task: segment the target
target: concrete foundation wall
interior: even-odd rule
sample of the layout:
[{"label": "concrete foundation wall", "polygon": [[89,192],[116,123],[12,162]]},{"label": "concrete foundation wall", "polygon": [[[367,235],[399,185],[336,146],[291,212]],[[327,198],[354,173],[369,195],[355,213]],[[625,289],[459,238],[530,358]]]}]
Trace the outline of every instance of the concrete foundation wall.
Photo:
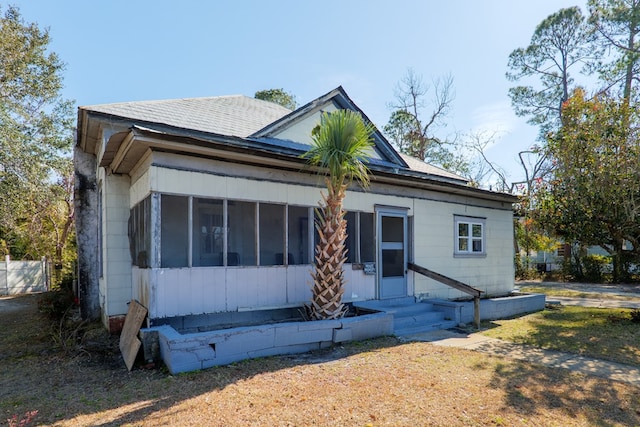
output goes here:
[{"label": "concrete foundation wall", "polygon": [[[171,327],[166,325],[141,330],[145,349],[159,348],[161,357],[171,374],[197,370],[231,363],[246,359],[285,354],[302,353],[330,346],[335,343],[353,340],[359,340],[393,334],[393,316],[385,313],[376,313],[357,317],[333,320],[302,322],[292,322],[235,328],[208,332],[181,334]],[[158,346],[152,342],[157,338]]]}]

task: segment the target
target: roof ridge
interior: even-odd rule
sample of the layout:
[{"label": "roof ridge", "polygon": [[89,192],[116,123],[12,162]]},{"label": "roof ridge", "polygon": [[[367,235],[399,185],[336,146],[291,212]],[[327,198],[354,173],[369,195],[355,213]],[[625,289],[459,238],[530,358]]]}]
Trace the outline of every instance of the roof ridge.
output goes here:
[{"label": "roof ridge", "polygon": [[202,100],[222,99],[227,98],[244,98],[255,99],[259,101],[268,102],[268,101],[259,100],[259,99],[240,94],[233,95],[223,95],[217,96],[197,97],[170,98],[151,100],[129,101],[97,104],[85,105],[78,108],[90,108],[104,106],[126,105],[139,104],[137,105],[148,104],[153,104],[175,102],[179,101]]}]

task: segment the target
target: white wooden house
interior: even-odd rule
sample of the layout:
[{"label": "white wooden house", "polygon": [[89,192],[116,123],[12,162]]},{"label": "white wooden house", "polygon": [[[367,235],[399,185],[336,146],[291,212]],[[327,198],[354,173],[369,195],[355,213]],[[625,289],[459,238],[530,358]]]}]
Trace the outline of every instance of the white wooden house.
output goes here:
[{"label": "white wooden house", "polygon": [[[293,111],[275,104],[243,96],[231,96],[97,105],[79,108],[77,145],[75,155],[80,298],[84,316],[99,317],[110,330],[119,330],[131,298],[146,306],[152,319],[202,314],[300,306],[310,299],[309,273],[313,255],[314,230],[313,217],[325,182],[317,170],[310,169],[299,156],[309,148],[312,128],[318,124],[321,112],[348,108],[362,112],[340,87]],[[414,296],[454,299],[465,294],[408,270],[407,263],[413,262],[484,291],[488,296],[508,294],[514,286],[512,196],[471,187],[464,178],[398,153],[378,131],[368,165],[372,172],[371,186],[365,191],[353,185],[346,195],[349,259],[346,269],[346,302]]]}]

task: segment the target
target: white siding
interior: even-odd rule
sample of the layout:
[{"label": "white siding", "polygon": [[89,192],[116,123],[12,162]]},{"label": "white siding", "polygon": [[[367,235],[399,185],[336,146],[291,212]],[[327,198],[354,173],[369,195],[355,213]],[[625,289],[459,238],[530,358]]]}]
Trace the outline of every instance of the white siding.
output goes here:
[{"label": "white siding", "polygon": [[[321,111],[319,110],[304,119],[297,121],[294,125],[275,134],[274,137],[281,139],[294,141],[305,144],[311,144],[312,142],[310,130],[311,129],[320,124],[321,115]],[[333,104],[327,104],[322,106],[322,111],[329,112],[337,110],[337,107]]]},{"label": "white siding", "polygon": [[370,300],[376,298],[376,275],[365,275],[363,270],[353,270],[349,264],[345,265],[344,274],[346,284],[343,298],[345,302]]},{"label": "white siding", "polygon": [[[149,185],[151,191],[173,194],[179,194],[206,197],[265,202],[282,203],[305,206],[317,206],[321,199],[321,195],[323,179],[319,176],[317,181],[318,187],[241,178],[220,176],[204,173],[163,168],[155,166],[151,168]],[[348,191],[344,204],[345,209],[369,212],[374,212],[374,205],[379,204],[410,209],[408,215],[412,215],[413,199],[404,197],[392,196],[359,191]],[[136,182],[136,191],[143,195],[147,194],[142,186],[138,187]]]},{"label": "white siding", "polygon": [[[489,295],[498,295],[510,292],[514,285],[512,212],[466,205],[422,200],[416,200],[414,220],[414,253],[415,263],[485,291]],[[454,257],[454,215],[462,215],[486,218],[485,236],[486,256],[478,257]],[[426,294],[430,297],[451,299],[467,296],[461,292],[419,275],[414,275],[416,294]]]},{"label": "white siding", "polygon": [[102,214],[103,276],[101,280],[101,298],[108,316],[127,314],[127,303],[132,299],[132,272],[128,236],[129,198],[130,181],[128,176],[114,175],[103,175],[102,188],[103,195]]},{"label": "white siding", "polygon": [[[180,164],[173,168],[149,164],[149,170],[136,170],[134,184],[129,188],[128,177],[106,176],[109,205],[105,207],[105,254],[109,293],[106,299],[109,315],[126,314],[126,302],[133,297],[149,308],[151,317],[161,317],[300,305],[310,300],[310,280],[309,265],[283,267],[205,267],[174,269],[132,269],[128,247],[127,228],[129,208],[151,192],[308,206],[317,206],[324,183],[322,177],[265,169],[261,173],[267,180],[185,170],[190,164]],[[345,209],[374,213],[376,205],[394,206],[408,209],[408,215],[414,217],[414,259],[415,263],[479,288],[491,295],[508,293],[513,287],[513,251],[512,214],[510,210],[473,206],[479,201],[440,193],[423,192],[421,197],[389,195],[389,187],[380,186],[373,182],[370,191],[348,191],[345,201]],[[486,257],[454,257],[454,214],[486,218]],[[345,270],[346,285],[344,301],[368,300],[377,298],[376,277],[347,266]],[[409,271],[407,288],[409,295],[426,294],[430,297],[457,298],[464,294]],[[235,166],[226,164],[226,172],[233,171]]]},{"label": "white siding", "polygon": [[[236,311],[293,306],[301,306],[311,299],[310,287],[311,279],[309,266],[292,266],[287,268],[281,267],[209,267],[173,269],[139,269],[134,267],[134,280],[138,283],[134,295],[143,305],[148,306],[151,317],[167,317],[228,311]],[[375,299],[375,276],[367,276],[360,270],[352,270],[348,267],[344,270],[347,281],[344,302]],[[151,285],[153,292],[149,292],[143,287]]]},{"label": "white siding", "polygon": [[150,171],[148,170],[137,179],[131,186],[129,193],[129,209],[133,208],[135,205],[146,198],[150,191]]}]

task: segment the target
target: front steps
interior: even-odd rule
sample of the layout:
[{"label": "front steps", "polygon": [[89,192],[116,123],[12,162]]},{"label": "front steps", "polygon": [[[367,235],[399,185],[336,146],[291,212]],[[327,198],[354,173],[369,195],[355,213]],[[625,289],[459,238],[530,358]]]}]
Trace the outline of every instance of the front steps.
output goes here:
[{"label": "front steps", "polygon": [[425,302],[415,302],[415,298],[410,297],[387,300],[376,300],[354,303],[355,306],[381,311],[393,315],[394,319],[394,335],[399,336],[403,336],[435,330],[447,329],[457,326],[456,320],[445,319],[445,314],[439,311],[435,311],[433,304]]}]

